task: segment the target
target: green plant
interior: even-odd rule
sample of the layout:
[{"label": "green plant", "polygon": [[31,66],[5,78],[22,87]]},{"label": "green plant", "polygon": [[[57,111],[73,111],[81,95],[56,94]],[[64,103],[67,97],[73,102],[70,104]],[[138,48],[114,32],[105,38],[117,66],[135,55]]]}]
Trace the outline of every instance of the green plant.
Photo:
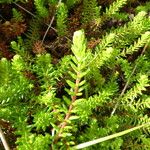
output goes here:
[{"label": "green plant", "polygon": [[57,13],[56,11],[57,21],[57,31],[59,36],[63,36],[67,34],[67,17],[68,11],[67,13],[67,8],[64,3],[60,3],[59,5],[58,3]]},{"label": "green plant", "polygon": [[45,1],[41,0],[34,0],[35,5],[39,15],[41,16],[39,17],[47,17],[48,15],[48,11],[46,7],[44,5]]},{"label": "green plant", "polygon": [[96,0],[91,0],[89,1],[85,0],[83,1],[83,5],[82,20],[83,24],[87,24],[98,20],[100,17],[100,8],[96,5],[98,5]]},{"label": "green plant", "polygon": [[143,6],[139,6],[136,8],[136,12],[145,11],[147,12],[150,11],[150,2],[145,2],[147,3]]},{"label": "green plant", "polygon": [[77,3],[81,2],[81,0],[66,0],[66,4],[69,9],[70,9],[74,6],[76,5],[74,4],[79,4]]},{"label": "green plant", "polygon": [[13,15],[13,20],[17,22],[23,22],[23,17],[21,13],[14,8],[12,9]]}]

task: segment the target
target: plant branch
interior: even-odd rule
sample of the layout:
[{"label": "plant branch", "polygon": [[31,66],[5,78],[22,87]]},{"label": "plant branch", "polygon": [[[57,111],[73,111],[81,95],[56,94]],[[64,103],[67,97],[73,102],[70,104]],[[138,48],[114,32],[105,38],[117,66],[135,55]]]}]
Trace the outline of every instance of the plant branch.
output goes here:
[{"label": "plant branch", "polygon": [[[120,103],[120,100],[124,94],[129,84],[131,78],[135,72],[136,68],[137,68],[137,64],[136,63],[126,83],[120,95],[114,108],[111,113],[111,116],[113,116],[116,110]],[[143,49],[141,53],[141,57],[143,55],[148,45],[149,44],[146,44]]]},{"label": "plant branch", "polygon": [[77,96],[76,96],[78,92],[79,85],[80,81],[79,75],[80,75],[79,71],[77,74],[76,84],[74,89],[74,93],[75,95],[71,97],[72,100],[68,110],[68,112],[65,117],[64,121],[59,125],[60,129],[60,130],[55,139],[54,142],[55,143],[58,141],[61,136],[61,134],[63,130],[67,124],[67,120],[70,118],[71,112],[73,108],[73,104],[76,100]]}]

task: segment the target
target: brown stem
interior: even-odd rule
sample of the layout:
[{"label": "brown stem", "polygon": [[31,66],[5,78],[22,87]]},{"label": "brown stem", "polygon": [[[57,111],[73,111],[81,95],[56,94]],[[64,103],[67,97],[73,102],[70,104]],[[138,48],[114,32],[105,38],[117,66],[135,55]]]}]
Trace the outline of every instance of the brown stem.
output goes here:
[{"label": "brown stem", "polygon": [[78,89],[80,80],[79,76],[80,74],[78,71],[77,75],[76,84],[74,89],[74,93],[75,95],[71,97],[72,100],[68,110],[68,112],[65,117],[64,121],[59,125],[60,129],[60,130],[56,137],[54,141],[54,143],[58,143],[57,142],[61,136],[61,134],[63,130],[67,124],[67,120],[70,118],[71,112],[73,108],[73,104],[76,100],[77,96],[76,96],[78,92]]}]

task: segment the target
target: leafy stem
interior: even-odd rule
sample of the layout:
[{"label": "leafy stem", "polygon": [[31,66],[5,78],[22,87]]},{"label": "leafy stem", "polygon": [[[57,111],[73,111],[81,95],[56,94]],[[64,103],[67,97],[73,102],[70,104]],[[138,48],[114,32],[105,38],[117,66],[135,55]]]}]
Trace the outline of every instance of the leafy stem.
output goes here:
[{"label": "leafy stem", "polygon": [[[74,33],[73,40],[72,51],[74,55],[72,58],[71,66],[73,70],[69,72],[69,73],[74,80],[75,81],[67,80],[67,82],[70,87],[70,89],[66,89],[67,93],[71,96],[71,102],[69,106],[68,110],[65,116],[64,121],[59,124],[59,127],[60,129],[56,136],[55,135],[54,143],[58,143],[56,142],[62,137],[62,133],[63,133],[65,127],[67,126],[69,118],[71,117],[71,115],[73,108],[73,103],[77,100],[77,96],[82,95],[81,91],[85,88],[84,87],[85,81],[81,81],[83,76],[85,76],[87,72],[88,71],[85,71],[86,64],[85,66],[85,61],[87,57],[85,52],[86,46],[86,42],[83,30],[79,30]],[[84,59],[84,64],[83,62]]]},{"label": "leafy stem", "polygon": [[74,91],[75,95],[71,97],[72,100],[68,110],[68,112],[65,117],[64,121],[59,125],[60,129],[60,130],[56,137],[54,141],[56,141],[53,143],[57,143],[55,142],[58,141],[61,136],[61,134],[63,131],[63,130],[67,124],[67,120],[70,118],[73,107],[73,103],[76,101],[77,97],[78,90],[79,88],[79,84],[81,79],[79,78],[80,74],[81,73],[77,73],[77,77],[75,86]]}]

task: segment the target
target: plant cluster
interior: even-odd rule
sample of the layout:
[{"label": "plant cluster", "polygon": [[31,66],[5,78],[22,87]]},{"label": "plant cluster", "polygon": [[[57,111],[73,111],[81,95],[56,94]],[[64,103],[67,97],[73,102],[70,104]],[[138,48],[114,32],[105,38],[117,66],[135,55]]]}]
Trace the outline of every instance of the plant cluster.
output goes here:
[{"label": "plant cluster", "polygon": [[[0,63],[0,129],[11,132],[16,138],[13,142],[14,144],[7,140],[12,149],[16,147],[17,150],[46,150],[50,149],[55,150],[83,149],[90,150],[96,149],[107,150],[118,150],[122,149],[141,150],[146,150],[150,149],[150,93],[150,29],[149,2],[142,2],[137,0],[132,2],[127,0],[105,1],[88,0],[23,0],[3,0],[0,3],[10,8],[12,12],[9,20],[4,19],[6,13],[3,9],[0,24],[0,54],[1,58]],[[31,5],[31,11],[29,11],[27,5]],[[89,143],[83,143],[88,141],[92,141]],[[33,14],[32,9],[36,12]]]}]

